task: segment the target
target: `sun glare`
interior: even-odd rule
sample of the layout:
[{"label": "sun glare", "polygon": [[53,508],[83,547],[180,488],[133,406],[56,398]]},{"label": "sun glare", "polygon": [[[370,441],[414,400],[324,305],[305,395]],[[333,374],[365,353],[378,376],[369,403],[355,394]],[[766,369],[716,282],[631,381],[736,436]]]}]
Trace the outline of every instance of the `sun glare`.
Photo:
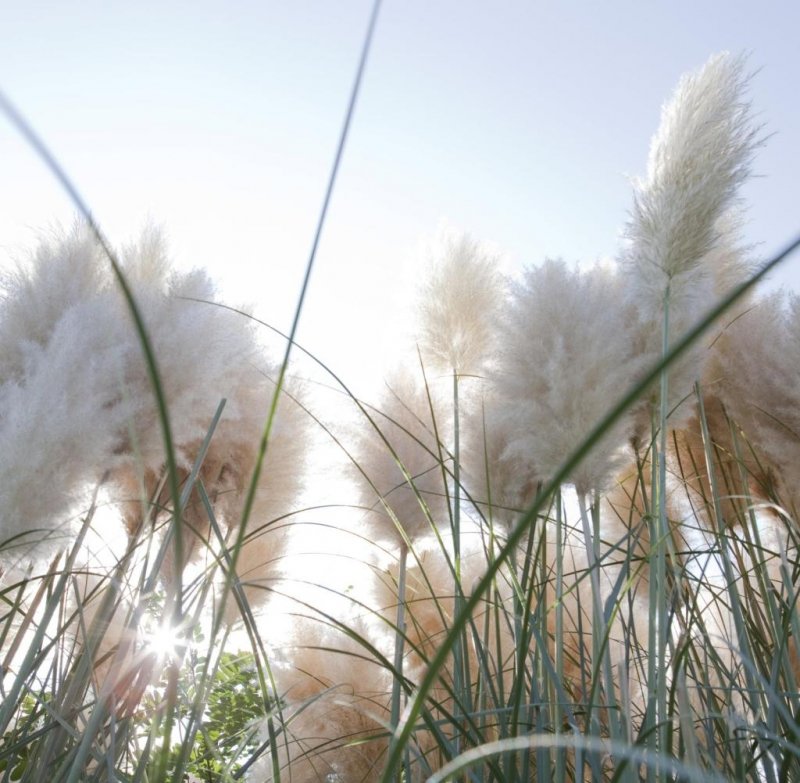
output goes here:
[{"label": "sun glare", "polygon": [[180,657],[188,643],[185,633],[185,628],[173,625],[169,619],[164,619],[159,622],[154,618],[154,624],[145,630],[145,648],[147,652],[153,654],[161,661],[171,660]]}]

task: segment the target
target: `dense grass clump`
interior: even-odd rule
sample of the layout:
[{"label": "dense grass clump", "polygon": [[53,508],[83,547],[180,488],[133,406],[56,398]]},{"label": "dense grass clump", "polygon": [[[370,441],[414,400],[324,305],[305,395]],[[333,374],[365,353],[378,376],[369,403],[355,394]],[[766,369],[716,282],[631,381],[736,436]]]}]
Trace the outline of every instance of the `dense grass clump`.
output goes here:
[{"label": "dense grass clump", "polygon": [[[2,701],[0,708],[0,781],[384,781],[458,778],[473,781],[800,780],[797,476],[800,307],[796,297],[758,297],[753,286],[782,255],[757,268],[738,236],[738,193],[761,137],[749,111],[743,60],[722,54],[682,80],[663,114],[616,263],[586,269],[551,260],[506,281],[484,245],[468,236],[446,235],[420,298],[418,351],[390,380],[376,404],[356,398],[337,377],[337,403],[288,373],[293,331],[281,363],[266,359],[258,322],[220,304],[206,275],[175,272],[156,233],[117,255],[91,220],[44,243],[27,265],[6,276],[0,315],[0,522]],[[312,539],[329,552],[309,558]]]}]

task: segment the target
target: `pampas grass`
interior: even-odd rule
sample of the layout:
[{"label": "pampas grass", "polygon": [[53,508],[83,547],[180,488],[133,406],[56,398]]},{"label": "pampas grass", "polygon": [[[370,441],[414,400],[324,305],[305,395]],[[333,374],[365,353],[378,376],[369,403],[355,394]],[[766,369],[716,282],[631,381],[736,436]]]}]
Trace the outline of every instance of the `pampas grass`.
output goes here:
[{"label": "pampas grass", "polygon": [[368,509],[368,520],[371,533],[376,539],[393,541],[400,545],[423,537],[446,518],[447,495],[442,473],[443,449],[439,432],[446,422],[437,399],[431,396],[430,389],[408,369],[402,369],[387,381],[385,391],[373,417],[374,427],[359,426],[355,451],[355,478],[359,485],[363,506]]},{"label": "pampas grass", "polygon": [[[72,520],[82,511],[92,487],[102,483],[111,501],[121,503],[128,530],[132,535],[145,518],[149,502],[169,502],[155,492],[165,467],[161,432],[138,339],[99,248],[85,228],[76,227],[69,233],[53,239],[36,253],[27,270],[21,269],[7,279],[1,326],[9,341],[7,380],[2,386],[4,439],[4,505],[19,512],[2,518],[1,538],[20,545],[39,531],[49,544],[37,547],[32,554],[47,557],[59,543],[54,534],[62,532],[62,546]],[[213,285],[203,272],[179,273],[172,269],[160,234],[151,229],[123,253],[123,266],[163,367],[162,384],[170,406],[170,418],[180,470],[187,476],[221,399],[227,405],[200,472],[221,520],[233,525],[240,520],[243,499],[258,453],[252,435],[262,427],[274,388],[275,366],[263,361],[252,329],[231,313],[215,306]],[[302,485],[306,422],[296,403],[287,396],[282,402],[269,466],[281,471],[269,493],[261,492],[254,519],[261,527],[289,510]],[[208,539],[207,521],[196,500],[186,510],[188,553],[199,539]],[[244,549],[245,568],[270,561],[255,534]],[[28,446],[40,462],[21,465],[16,456]],[[38,329],[23,339],[32,313],[39,317]],[[62,280],[69,280],[66,299],[60,298]],[[272,540],[276,551],[283,536],[275,535]],[[53,476],[43,486],[37,478],[43,475]]]},{"label": "pampas grass", "polygon": [[[206,274],[175,270],[158,231],[121,250],[117,267],[132,298],[122,297],[98,232],[81,226],[48,236],[29,260],[4,275],[0,317],[0,526],[2,693],[0,708],[0,776],[6,780],[99,781],[414,781],[457,773],[472,781],[795,780],[800,773],[798,737],[798,564],[795,376],[800,306],[796,297],[743,295],[742,283],[760,276],[738,237],[738,193],[760,139],[746,99],[745,60],[721,54],[682,80],[662,115],[644,178],[634,184],[634,204],[618,263],[584,268],[546,260],[513,282],[500,279],[492,253],[464,234],[446,237],[419,292],[418,368],[397,371],[374,407],[344,392],[359,417],[354,430],[336,426],[345,412],[321,412],[312,386],[295,381],[265,353],[255,321],[221,305]],[[355,560],[348,588],[333,588],[325,568],[288,571],[289,543],[304,530],[343,526]],[[339,480],[353,500],[345,508],[303,505],[314,422],[353,465]],[[175,454],[163,452],[167,417]],[[292,524],[299,513],[313,516],[314,527]],[[152,384],[170,408],[163,417]],[[143,358],[144,336],[157,362]],[[131,307],[147,331],[136,332]]]},{"label": "pampas grass", "polygon": [[[545,480],[553,478],[565,455],[576,449],[588,428],[608,410],[608,400],[617,399],[633,384],[642,363],[630,347],[622,301],[621,281],[611,272],[598,267],[582,272],[570,269],[562,262],[548,261],[539,267],[526,270],[523,284],[514,287],[501,330],[503,348],[498,369],[493,377],[498,399],[498,413],[511,436],[502,457],[520,459],[519,475],[526,475],[525,460],[530,460],[530,473]],[[632,438],[632,425],[627,417],[619,421],[589,458],[584,458],[569,479],[583,493],[601,489],[626,459],[619,453]]]},{"label": "pampas grass", "polygon": [[493,343],[492,318],[502,299],[502,293],[496,259],[491,252],[469,235],[443,231],[438,238],[434,259],[420,298],[419,308],[420,344],[423,355],[433,367],[462,374],[479,372]]},{"label": "pampas grass", "polygon": [[[621,254],[621,264],[628,283],[630,303],[638,316],[638,342],[650,363],[702,316],[724,277],[730,282],[737,272],[719,270],[721,244],[725,232],[730,233],[730,210],[736,206],[738,190],[750,173],[752,159],[760,141],[760,128],[755,124],[746,94],[748,81],[743,58],[723,53],[712,57],[701,69],[682,78],[669,102],[663,107],[660,128],[652,140],[645,179],[634,181],[634,203],[626,231],[627,243]],[[693,382],[701,377],[706,354],[698,345],[670,368],[669,394],[665,403],[670,415],[690,394]],[[650,427],[646,412],[643,428]]]}]

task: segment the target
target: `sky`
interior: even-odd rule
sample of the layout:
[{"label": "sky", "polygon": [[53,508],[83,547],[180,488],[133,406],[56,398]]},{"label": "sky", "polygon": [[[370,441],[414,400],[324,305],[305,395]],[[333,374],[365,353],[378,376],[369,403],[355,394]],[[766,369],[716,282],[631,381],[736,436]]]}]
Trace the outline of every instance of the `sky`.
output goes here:
[{"label": "sky", "polygon": [[[365,384],[378,379],[404,345],[414,342],[408,318],[428,261],[430,239],[443,224],[469,232],[495,249],[509,273],[552,256],[587,263],[615,255],[631,201],[631,176],[644,175],[650,138],[658,127],[660,109],[681,76],[721,50],[749,53],[750,96],[768,139],[755,161],[755,176],[742,191],[749,208],[745,235],[764,259],[800,233],[796,193],[800,175],[800,108],[795,96],[800,77],[800,5],[792,1],[678,0],[663,2],[384,0],[300,325],[299,341],[348,381]],[[48,143],[115,246],[132,241],[148,221],[163,226],[177,266],[208,268],[229,304],[247,304],[270,325],[289,330],[371,9],[367,0],[214,2],[11,1],[0,4],[0,87]],[[11,125],[0,116],[0,268],[35,246],[38,232],[58,222],[69,224],[75,211],[58,185]],[[792,258],[771,283],[800,288],[800,258]]]}]

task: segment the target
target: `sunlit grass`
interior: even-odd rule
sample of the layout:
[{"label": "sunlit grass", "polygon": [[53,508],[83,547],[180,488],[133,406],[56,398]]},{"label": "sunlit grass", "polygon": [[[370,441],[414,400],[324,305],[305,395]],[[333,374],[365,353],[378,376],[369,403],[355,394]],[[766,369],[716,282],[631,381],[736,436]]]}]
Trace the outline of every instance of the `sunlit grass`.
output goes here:
[{"label": "sunlit grass", "polygon": [[[4,107],[74,199],[114,270],[139,335],[166,452],[160,474],[134,469],[137,497],[104,499],[111,468],[105,465],[93,495],[51,560],[20,557],[20,539],[0,543],[6,569],[0,589],[0,781],[330,781],[621,781],[800,780],[798,542],[793,492],[755,430],[742,429],[700,367],[701,341],[799,241],[696,311],[680,299],[680,275],[710,252],[718,215],[733,197],[755,143],[741,103],[724,101],[740,87],[742,62],[714,58],[708,68],[730,89],[709,93],[734,115],[724,127],[733,140],[707,165],[711,187],[675,153],[639,189],[627,270],[647,255],[648,295],[658,302],[637,341],[626,332],[606,368],[598,358],[632,319],[631,300],[612,300],[620,282],[607,271],[573,272],[554,262],[541,267],[505,297],[486,258],[473,266],[481,245],[470,240],[448,245],[459,263],[439,268],[422,311],[427,321],[415,368],[391,382],[382,403],[363,402],[321,364],[338,391],[333,414],[287,383],[299,318],[366,58],[368,34],[294,321],[262,406],[251,449],[233,448],[216,466],[214,446],[226,437],[225,399],[179,460],[164,383],[171,366],[156,354],[125,271],[57,162],[12,107]],[[306,470],[302,456],[272,463],[278,437],[291,444],[304,438],[303,422],[328,444],[335,481],[306,476],[306,493],[276,509],[258,503]],[[591,397],[593,415],[575,430],[571,401]],[[494,319],[512,313],[519,323],[493,344]],[[713,138],[718,129],[688,112],[694,135]],[[547,334],[554,338],[534,370],[525,362]],[[665,141],[694,162],[691,136]],[[628,343],[653,343],[658,346],[626,363]],[[115,509],[125,508],[126,532],[110,532]],[[92,536],[115,536],[115,547],[91,545]],[[587,312],[582,341],[568,346]],[[686,221],[670,219],[683,197]],[[324,542],[336,540],[337,553],[319,554]],[[560,372],[570,379],[567,389],[550,383]],[[289,401],[295,414],[282,421],[278,410]],[[527,332],[529,315],[547,314]]]}]

